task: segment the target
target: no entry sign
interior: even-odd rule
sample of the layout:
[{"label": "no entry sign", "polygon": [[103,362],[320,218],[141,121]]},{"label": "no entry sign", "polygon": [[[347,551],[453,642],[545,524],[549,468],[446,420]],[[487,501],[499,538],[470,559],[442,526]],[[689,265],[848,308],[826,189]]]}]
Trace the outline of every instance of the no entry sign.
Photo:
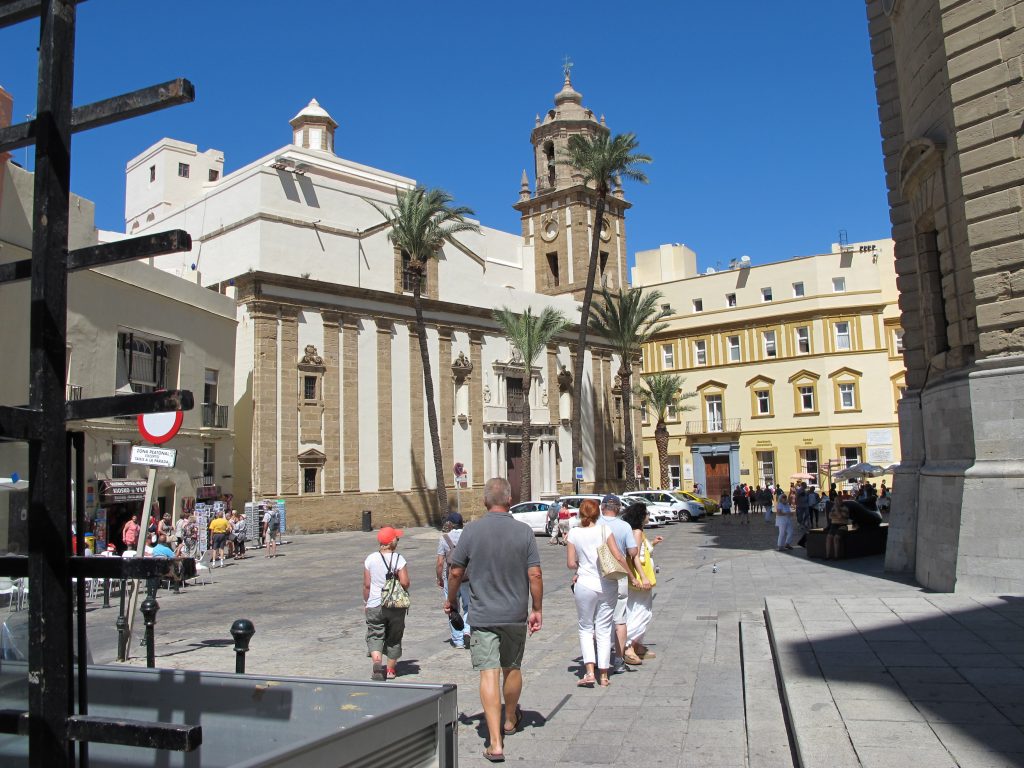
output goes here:
[{"label": "no entry sign", "polygon": [[183,411],[175,411],[152,414],[140,414],[137,418],[139,431],[144,439],[155,445],[163,444],[173,438],[180,429],[183,419]]}]

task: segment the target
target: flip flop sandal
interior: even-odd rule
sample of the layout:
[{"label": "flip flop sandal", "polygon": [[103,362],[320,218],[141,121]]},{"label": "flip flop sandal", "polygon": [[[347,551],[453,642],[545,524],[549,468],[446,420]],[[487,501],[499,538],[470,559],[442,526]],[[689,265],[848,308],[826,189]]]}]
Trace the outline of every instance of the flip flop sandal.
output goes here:
[{"label": "flip flop sandal", "polygon": [[577,687],[585,687],[590,688],[594,687],[596,681],[594,676],[590,674],[586,675],[577,682]]},{"label": "flip flop sandal", "polygon": [[505,758],[503,753],[494,754],[485,749],[482,754],[485,759],[493,763],[497,763],[504,762]]},{"label": "flip flop sandal", "polygon": [[516,734],[519,731],[523,717],[521,708],[517,706],[514,714],[516,715],[513,728],[509,729],[503,727],[503,734],[507,736]]}]

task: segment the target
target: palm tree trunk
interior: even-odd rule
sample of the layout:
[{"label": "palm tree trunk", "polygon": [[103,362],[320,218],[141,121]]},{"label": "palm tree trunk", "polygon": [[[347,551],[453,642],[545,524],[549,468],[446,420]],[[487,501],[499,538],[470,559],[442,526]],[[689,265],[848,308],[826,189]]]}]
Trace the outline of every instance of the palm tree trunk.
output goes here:
[{"label": "palm tree trunk", "polygon": [[624,421],[624,447],[626,472],[625,485],[625,491],[631,491],[636,489],[636,463],[631,406],[631,370],[625,361],[620,366],[619,373],[622,396],[622,409]]},{"label": "palm tree trunk", "polygon": [[593,296],[600,242],[601,224],[606,205],[606,193],[603,182],[598,196],[593,227],[591,251],[578,332],[576,361],[574,373],[572,404],[572,459],[574,467],[582,466],[582,388],[586,346],[591,304]]},{"label": "palm tree trunk", "polygon": [[659,457],[661,489],[668,490],[670,486],[668,460],[668,452],[669,434],[664,421],[659,418],[655,431],[655,439]]},{"label": "palm tree trunk", "polygon": [[421,302],[421,282],[419,270],[411,270],[414,279],[413,294],[416,323],[416,331],[420,349],[428,423],[436,476],[436,493],[440,516],[442,520],[448,516],[448,502],[437,418],[434,397],[434,390],[427,338]]},{"label": "palm tree trunk", "polygon": [[521,481],[521,495],[520,502],[532,499],[532,464],[531,460],[532,444],[530,433],[531,423],[531,413],[529,397],[532,384],[532,373],[527,365],[527,374],[522,377],[524,398],[522,418]]}]

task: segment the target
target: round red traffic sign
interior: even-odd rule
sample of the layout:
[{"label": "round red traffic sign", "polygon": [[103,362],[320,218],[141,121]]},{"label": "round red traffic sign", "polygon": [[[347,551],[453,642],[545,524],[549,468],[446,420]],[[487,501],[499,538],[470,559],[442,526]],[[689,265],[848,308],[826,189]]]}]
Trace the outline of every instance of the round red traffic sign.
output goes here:
[{"label": "round red traffic sign", "polygon": [[183,411],[175,411],[151,414],[141,414],[137,416],[138,428],[143,438],[153,444],[158,445],[166,442],[173,438],[180,429],[183,419]]}]

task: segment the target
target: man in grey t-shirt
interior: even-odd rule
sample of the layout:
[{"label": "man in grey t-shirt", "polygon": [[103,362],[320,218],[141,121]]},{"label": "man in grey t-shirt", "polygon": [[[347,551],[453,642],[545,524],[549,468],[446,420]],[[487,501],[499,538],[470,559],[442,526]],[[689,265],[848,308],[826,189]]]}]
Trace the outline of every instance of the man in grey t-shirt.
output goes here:
[{"label": "man in grey t-shirt", "polygon": [[[638,550],[630,525],[618,517],[622,505],[618,497],[609,494],[603,498],[601,506],[602,515],[597,524],[607,526],[614,536],[620,551],[631,562]],[[614,634],[616,657],[613,661],[613,669],[617,672],[626,672],[623,656],[627,637],[628,577],[621,577],[618,583],[618,595],[613,617],[615,628]],[[625,561],[621,564],[628,573],[630,569]]]},{"label": "man in grey t-shirt", "polygon": [[[539,554],[532,529],[510,516],[511,487],[504,478],[493,478],[484,485],[484,500],[488,514],[464,528],[451,559],[448,581],[448,598],[444,605],[445,612],[450,614],[467,568],[471,566],[472,576],[469,586],[473,626],[470,644],[473,667],[480,672],[480,695],[489,734],[489,744],[484,753],[485,758],[492,761],[503,759],[503,736],[514,734],[521,725],[522,715],[518,705],[522,690],[521,667],[527,634],[541,630],[543,586]],[[502,693],[505,701],[504,722],[501,718]]]}]

